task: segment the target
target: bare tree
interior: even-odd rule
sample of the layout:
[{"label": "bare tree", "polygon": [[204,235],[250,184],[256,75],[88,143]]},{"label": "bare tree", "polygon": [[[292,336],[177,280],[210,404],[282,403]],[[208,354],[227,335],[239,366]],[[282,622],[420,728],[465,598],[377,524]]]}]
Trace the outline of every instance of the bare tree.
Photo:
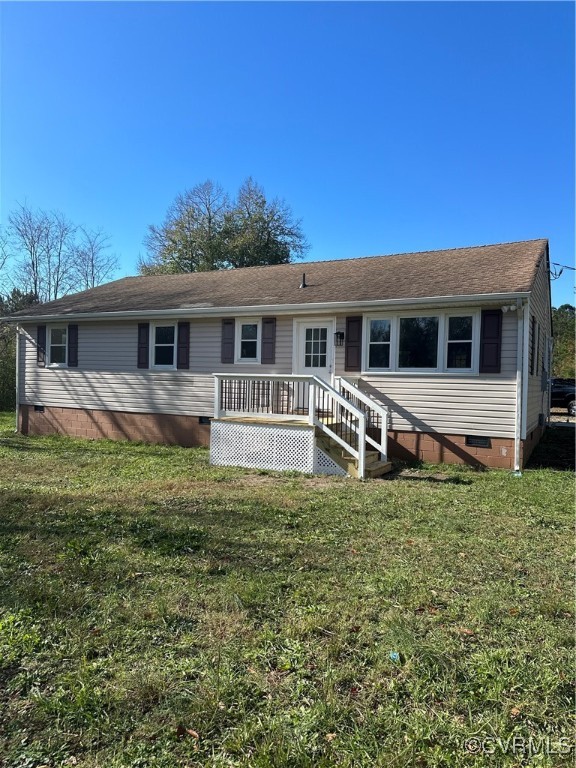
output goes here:
[{"label": "bare tree", "polygon": [[81,226],[78,231],[80,238],[75,247],[74,282],[76,290],[86,290],[94,287],[113,277],[114,273],[118,268],[118,261],[115,255],[107,252],[110,247],[110,238],[101,230],[89,230]]},{"label": "bare tree", "polygon": [[0,231],[0,275],[5,267],[8,261],[9,255],[9,251],[8,236],[4,231]]},{"label": "bare tree", "polygon": [[74,240],[76,228],[63,214],[56,212],[35,211],[21,204],[18,209],[9,215],[8,231],[10,245],[15,257],[17,279],[24,290],[33,294],[41,301],[50,301],[70,292],[74,287]]},{"label": "bare tree", "polygon": [[46,230],[45,214],[34,212],[26,206],[21,204],[18,209],[10,214],[8,228],[11,249],[18,255],[17,270],[20,281],[28,290],[40,297],[41,274],[42,270],[41,266]]}]

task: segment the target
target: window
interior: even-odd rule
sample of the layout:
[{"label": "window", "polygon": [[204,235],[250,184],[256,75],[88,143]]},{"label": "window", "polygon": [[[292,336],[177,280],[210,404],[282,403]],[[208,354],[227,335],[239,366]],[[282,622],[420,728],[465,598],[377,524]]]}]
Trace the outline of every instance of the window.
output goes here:
[{"label": "window", "polygon": [[368,354],[369,360],[368,364],[369,368],[378,369],[390,368],[391,322],[387,319],[371,319],[369,329],[369,350]]},{"label": "window", "polygon": [[49,364],[52,365],[66,366],[67,362],[67,326],[55,327],[50,328],[49,351]]},{"label": "window", "polygon": [[473,316],[453,316],[448,318],[447,341],[446,364],[446,369],[472,369],[472,363],[473,321]]},{"label": "window", "polygon": [[420,369],[425,368],[437,369],[438,365],[438,317],[406,317],[400,318],[398,368]]},{"label": "window", "polygon": [[311,327],[305,329],[305,347],[304,368],[323,368],[327,367],[327,335],[328,331],[326,327],[319,327],[315,328]]},{"label": "window", "polygon": [[153,367],[162,368],[173,368],[175,364],[175,346],[176,332],[175,325],[157,325],[152,327],[152,343]]},{"label": "window", "polygon": [[239,352],[239,360],[246,362],[258,362],[259,358],[259,322],[255,320],[250,320],[239,324],[239,342],[238,346]]}]

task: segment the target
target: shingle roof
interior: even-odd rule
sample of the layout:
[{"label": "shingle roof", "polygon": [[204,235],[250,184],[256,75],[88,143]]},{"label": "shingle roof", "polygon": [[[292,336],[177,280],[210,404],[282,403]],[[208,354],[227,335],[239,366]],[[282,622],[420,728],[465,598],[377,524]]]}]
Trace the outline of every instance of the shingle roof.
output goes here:
[{"label": "shingle roof", "polygon": [[[362,302],[527,292],[531,290],[537,268],[547,249],[547,239],[413,253],[248,268],[213,272],[125,278],[25,310],[13,316],[47,316],[94,313],[192,309],[198,311],[204,308],[259,307],[279,305],[299,305],[349,302],[353,304]],[[307,288],[300,289],[303,271],[306,275]]]}]

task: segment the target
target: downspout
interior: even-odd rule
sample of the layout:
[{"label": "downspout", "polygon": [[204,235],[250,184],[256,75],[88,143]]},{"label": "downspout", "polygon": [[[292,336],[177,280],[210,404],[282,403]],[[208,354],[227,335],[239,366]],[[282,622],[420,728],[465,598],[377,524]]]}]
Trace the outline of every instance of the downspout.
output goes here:
[{"label": "downspout", "polygon": [[525,316],[527,309],[527,305],[522,306],[522,300],[517,298],[517,359],[516,382],[515,436],[514,447],[514,469],[513,474],[518,477],[522,477],[521,454],[522,416],[523,412],[524,398],[523,386],[524,382],[524,364],[525,340],[524,336]]},{"label": "downspout", "polygon": [[20,372],[20,326],[16,325],[16,348],[15,352],[16,356],[15,375],[16,403],[15,417],[16,421],[15,426],[15,432],[19,433],[19,417],[20,411],[19,394]]}]

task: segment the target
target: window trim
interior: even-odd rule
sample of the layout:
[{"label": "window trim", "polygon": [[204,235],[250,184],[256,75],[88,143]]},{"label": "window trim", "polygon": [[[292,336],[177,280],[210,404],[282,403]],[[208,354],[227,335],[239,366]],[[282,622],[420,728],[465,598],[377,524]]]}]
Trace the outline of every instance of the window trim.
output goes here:
[{"label": "window trim", "polygon": [[[442,374],[463,375],[479,375],[479,355],[481,310],[476,308],[472,309],[463,308],[451,310],[424,310],[390,313],[371,313],[363,315],[362,363],[361,371],[362,375],[376,375],[380,373],[403,375],[421,374],[432,375]],[[400,327],[400,319],[415,317],[438,317],[438,333],[437,364],[436,368],[400,368],[399,363]],[[449,317],[472,317],[472,366],[468,368],[448,368],[448,339]],[[386,319],[390,321],[390,368],[372,368],[368,367],[370,346],[370,328],[371,320]]]},{"label": "window trim", "polygon": [[[56,369],[61,368],[68,368],[68,352],[69,336],[68,323],[64,324],[55,324],[47,326],[46,358],[47,358],[46,367]],[[64,344],[56,344],[53,346],[64,347],[64,362],[52,362],[52,333],[56,330],[65,330],[66,335]]]},{"label": "window trim", "polygon": [[[245,318],[236,318],[235,327],[235,363],[251,365],[254,364],[260,364],[261,358],[262,326],[262,318]],[[256,357],[246,358],[241,357],[242,329],[244,325],[257,325],[256,350]]]},{"label": "window trim", "polygon": [[[178,330],[177,323],[169,323],[159,321],[155,323],[150,323],[149,350],[149,368],[152,370],[176,370],[177,358],[177,352]],[[172,327],[174,331],[174,341],[172,345],[166,344],[160,344],[157,346],[166,347],[172,346],[173,352],[173,363],[170,365],[158,365],[154,363],[156,344],[155,337],[157,327]]]}]

